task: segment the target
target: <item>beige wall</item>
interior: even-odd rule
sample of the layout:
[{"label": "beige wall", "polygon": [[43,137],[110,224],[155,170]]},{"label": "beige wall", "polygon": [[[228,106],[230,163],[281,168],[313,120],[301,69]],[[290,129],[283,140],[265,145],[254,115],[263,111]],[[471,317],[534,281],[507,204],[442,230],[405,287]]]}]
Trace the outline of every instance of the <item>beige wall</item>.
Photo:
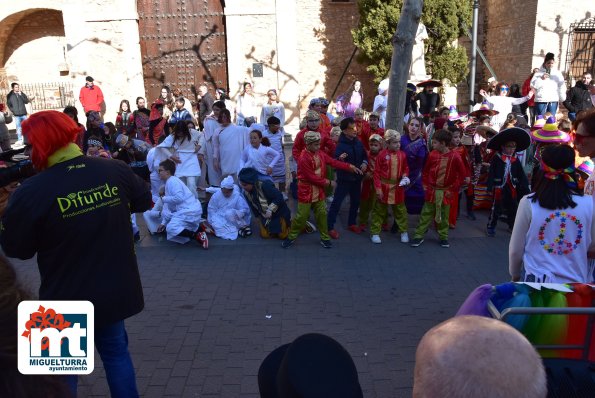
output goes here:
[{"label": "beige wall", "polygon": [[[75,87],[75,96],[78,102],[78,91],[84,84],[85,75],[92,75],[95,79],[95,83],[101,87],[106,99],[106,121],[113,121],[121,99],[126,98],[132,101],[144,92],[136,6],[136,0],[30,0],[6,2],[0,10],[0,43],[12,43],[16,38],[11,36],[17,27],[32,22],[26,18],[37,10],[54,10],[62,13],[63,23],[63,36],[56,35],[55,26],[48,24],[29,29],[30,33],[46,29],[45,33],[28,41],[18,37],[20,46],[13,48],[8,45],[0,45],[0,58],[6,58],[5,68],[10,79],[25,83],[52,82],[63,80],[72,82]],[[58,65],[64,62],[63,47],[67,49],[65,58],[69,71],[68,77],[60,77]],[[77,104],[81,113],[83,109]]]}]

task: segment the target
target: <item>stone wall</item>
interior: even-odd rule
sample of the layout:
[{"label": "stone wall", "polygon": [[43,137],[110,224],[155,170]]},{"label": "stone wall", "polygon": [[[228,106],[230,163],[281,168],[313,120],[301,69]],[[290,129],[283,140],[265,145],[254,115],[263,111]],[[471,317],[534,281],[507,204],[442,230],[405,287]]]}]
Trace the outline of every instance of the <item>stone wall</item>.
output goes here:
[{"label": "stone wall", "polygon": [[[75,96],[78,100],[78,87],[84,86],[84,77],[91,74],[95,79],[95,83],[101,87],[106,98],[105,121],[114,121],[120,100],[126,98],[133,100],[144,92],[136,6],[136,0],[30,0],[26,2],[13,1],[5,3],[0,11],[0,57],[10,81],[15,80],[25,83],[53,82],[63,80],[75,84]],[[60,77],[60,68],[66,62],[68,75]]]}]

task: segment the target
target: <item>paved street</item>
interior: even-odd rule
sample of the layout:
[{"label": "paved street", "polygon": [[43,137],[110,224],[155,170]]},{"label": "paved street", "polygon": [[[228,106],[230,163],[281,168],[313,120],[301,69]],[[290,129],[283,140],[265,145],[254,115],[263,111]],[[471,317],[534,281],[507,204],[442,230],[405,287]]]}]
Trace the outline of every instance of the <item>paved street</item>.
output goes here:
[{"label": "paved street", "polygon": [[[146,302],[145,311],[127,321],[131,351],[136,368],[140,393],[145,397],[258,397],[257,372],[261,361],[270,351],[304,333],[317,332],[328,334],[340,342],[353,355],[365,397],[410,397],[416,345],[425,331],[453,315],[468,293],[480,284],[507,281],[507,251],[509,235],[500,224],[496,238],[485,238],[484,231],[488,214],[479,212],[477,221],[469,221],[462,217],[456,230],[451,231],[451,249],[440,248],[435,232],[429,232],[423,245],[415,249],[400,243],[397,234],[383,233],[383,245],[373,245],[366,234],[359,236],[345,230],[346,212],[344,207],[337,226],[341,236],[330,251],[319,246],[317,234],[301,236],[290,249],[281,249],[279,241],[265,241],[255,235],[232,243],[212,238],[210,250],[204,251],[193,244],[178,246],[158,237],[144,236],[137,249]],[[79,397],[109,397],[101,362],[98,358],[92,375],[80,378]],[[36,290],[39,282],[34,261],[14,261],[25,284]],[[410,232],[415,225],[418,217],[410,217]]]}]

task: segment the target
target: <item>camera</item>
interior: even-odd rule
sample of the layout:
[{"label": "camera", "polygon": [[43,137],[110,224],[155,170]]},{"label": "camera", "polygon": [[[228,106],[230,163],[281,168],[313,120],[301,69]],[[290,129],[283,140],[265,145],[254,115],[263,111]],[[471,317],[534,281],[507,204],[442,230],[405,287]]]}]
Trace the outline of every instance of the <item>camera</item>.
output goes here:
[{"label": "camera", "polygon": [[27,147],[15,150],[11,150],[0,153],[0,161],[5,162],[7,167],[0,168],[0,188],[10,184],[11,183],[21,181],[36,174],[36,172],[30,159],[23,153]]}]

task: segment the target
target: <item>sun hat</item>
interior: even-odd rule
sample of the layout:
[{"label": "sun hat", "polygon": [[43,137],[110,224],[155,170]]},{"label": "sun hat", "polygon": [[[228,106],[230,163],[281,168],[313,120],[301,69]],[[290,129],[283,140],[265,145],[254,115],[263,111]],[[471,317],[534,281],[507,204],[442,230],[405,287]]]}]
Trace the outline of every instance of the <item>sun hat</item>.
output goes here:
[{"label": "sun hat", "polygon": [[470,116],[478,118],[483,115],[493,116],[499,114],[499,112],[492,109],[490,109],[490,107],[486,100],[481,105],[479,109],[472,112],[468,115]]},{"label": "sun hat", "polygon": [[536,119],[532,127],[530,128],[533,130],[538,130],[544,127],[546,121],[543,115],[539,115],[535,117],[537,118]]},{"label": "sun hat", "polygon": [[547,119],[542,129],[536,130],[531,131],[531,137],[534,141],[538,142],[547,143],[565,143],[570,141],[571,139],[570,135],[563,131],[559,130],[554,116],[552,116]]},{"label": "sun hat", "polygon": [[513,127],[503,130],[494,136],[487,144],[487,148],[498,151],[502,149],[500,148],[507,143],[505,142],[513,141],[516,143],[516,147],[515,151],[520,152],[528,148],[531,142],[531,139],[529,135],[523,128]]}]

